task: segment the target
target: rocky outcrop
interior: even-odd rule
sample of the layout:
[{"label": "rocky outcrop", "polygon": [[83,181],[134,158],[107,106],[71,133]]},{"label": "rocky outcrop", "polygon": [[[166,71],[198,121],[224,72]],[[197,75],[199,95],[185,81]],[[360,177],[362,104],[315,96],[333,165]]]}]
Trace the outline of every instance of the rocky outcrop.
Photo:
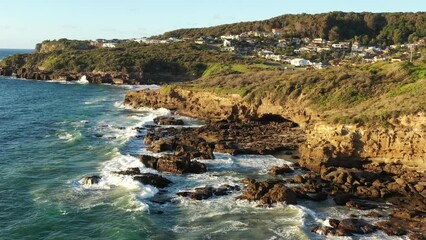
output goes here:
[{"label": "rocky outcrop", "polygon": [[188,191],[178,192],[177,195],[183,197],[188,197],[195,200],[201,200],[208,199],[214,196],[222,196],[227,195],[234,191],[240,191],[240,187],[237,185],[233,186],[229,185],[222,185],[224,186],[217,187],[217,188],[209,186],[197,188],[194,189],[194,191]]},{"label": "rocky outcrop", "polygon": [[159,125],[184,125],[184,121],[181,119],[177,119],[173,117],[161,116],[160,117],[156,117],[154,120],[155,123]]},{"label": "rocky outcrop", "polygon": [[304,106],[303,101],[299,102],[292,100],[282,103],[273,103],[266,98],[256,103],[249,103],[238,95],[219,96],[211,92],[196,91],[178,88],[155,91],[134,91],[127,94],[124,103],[134,107],[146,106],[154,108],[165,107],[176,111],[181,114],[204,119],[219,120],[262,120],[287,119],[299,125],[306,133],[307,139],[300,147],[301,165],[318,172],[322,166],[353,167],[360,167],[364,161],[382,162],[387,163],[400,161],[404,167],[411,168],[422,172],[426,171],[426,115],[422,113],[390,119],[387,126],[369,125],[361,126],[357,125],[333,124],[323,122],[319,114]]},{"label": "rocky outcrop", "polygon": [[91,185],[98,184],[102,177],[101,176],[93,175],[94,176],[89,176],[83,177],[80,181],[81,184],[86,185]]},{"label": "rocky outcrop", "polygon": [[353,167],[360,167],[365,160],[386,164],[394,162],[400,162],[404,167],[422,171],[426,171],[426,116],[423,114],[399,117],[390,120],[392,127],[386,128],[382,127],[338,125],[334,126],[322,123],[318,123],[307,130],[307,142],[301,146],[300,153],[303,160],[301,164],[306,167],[313,170],[318,170],[321,165],[330,166]]},{"label": "rocky outcrop", "polygon": [[11,68],[7,68],[7,67],[5,68],[0,68],[0,76],[12,76],[13,72]]},{"label": "rocky outcrop", "polygon": [[340,220],[334,219],[328,219],[330,226],[319,226],[317,225],[311,228],[311,231],[320,234],[324,235],[341,236],[351,236],[354,234],[368,234],[376,231],[376,227],[368,223],[362,219],[352,218]]},{"label": "rocky outcrop", "polygon": [[290,122],[269,122],[249,121],[241,122],[226,120],[228,121],[208,122],[203,126],[199,128],[163,128],[154,126],[148,127],[148,132],[145,138],[145,142],[153,152],[174,151],[181,155],[189,154],[191,159],[193,158],[214,159],[213,151],[235,155],[240,154],[271,154],[282,150],[297,149],[300,143],[304,142],[304,132]]},{"label": "rocky outcrop", "polygon": [[159,175],[150,173],[145,173],[143,174],[134,176],[133,179],[143,184],[146,184],[154,186],[158,188],[164,188],[170,185],[172,182],[166,178],[163,177]]},{"label": "rocky outcrop", "polygon": [[193,173],[197,174],[206,172],[207,170],[205,164],[195,161],[191,161],[189,157],[187,156],[166,155],[158,158],[151,156],[143,155],[139,157],[140,160],[146,167],[155,169],[161,172],[167,172],[179,174],[189,173]]},{"label": "rocky outcrop", "polygon": [[124,102],[127,105],[137,108],[141,107],[164,108],[175,110],[180,114],[206,120],[214,121],[229,120],[252,120],[281,121],[286,119],[290,119],[303,127],[317,117],[308,109],[303,108],[303,106],[297,103],[289,103],[284,106],[273,104],[265,98],[262,103],[250,104],[246,102],[239,94],[233,94],[226,96],[220,96],[213,93],[176,88],[171,90],[151,91],[147,90],[137,91],[131,91],[127,93]]},{"label": "rocky outcrop", "polygon": [[8,76],[12,75],[11,71],[15,73],[17,78],[20,78],[34,80],[40,80],[44,81],[48,80],[65,81],[78,81],[84,76],[89,83],[96,84],[137,84],[137,79],[132,79],[131,74],[125,73],[94,73],[90,72],[74,73],[58,73],[50,71],[46,71],[37,69],[23,68],[19,68],[12,71],[10,68],[7,72],[5,71],[0,71],[0,75]]},{"label": "rocky outcrop", "polygon": [[275,180],[267,180],[262,182],[258,182],[253,179],[243,179],[242,183],[246,184],[246,190],[243,194],[238,197],[238,199],[243,199],[251,201],[258,201],[262,204],[266,204],[268,205],[276,203],[297,204],[296,194],[293,190],[288,187],[286,187],[283,181]]}]

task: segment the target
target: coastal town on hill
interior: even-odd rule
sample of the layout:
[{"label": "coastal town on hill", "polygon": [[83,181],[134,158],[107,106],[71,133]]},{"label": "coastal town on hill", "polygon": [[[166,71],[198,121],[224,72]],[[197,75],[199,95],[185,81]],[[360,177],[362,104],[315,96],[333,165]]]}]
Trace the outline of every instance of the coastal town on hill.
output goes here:
[{"label": "coastal town on hill", "polygon": [[422,56],[422,49],[426,49],[426,37],[418,38],[412,38],[410,42],[404,43],[387,45],[363,44],[361,39],[342,41],[332,41],[324,38],[294,37],[287,37],[283,35],[282,29],[278,28],[274,28],[269,32],[251,31],[238,34],[226,34],[219,36],[203,36],[194,39],[189,37],[177,38],[171,37],[166,39],[148,38],[147,37],[121,40],[117,39],[110,40],[102,39],[90,41],[90,45],[99,48],[114,48],[125,42],[134,42],[147,45],[157,45],[182,42],[192,42],[196,44],[206,46],[207,48],[230,52],[242,57],[259,58],[277,64],[281,64],[285,67],[302,67],[308,70],[315,69],[320,69],[347,64],[386,62],[398,62],[405,61],[410,62]]}]

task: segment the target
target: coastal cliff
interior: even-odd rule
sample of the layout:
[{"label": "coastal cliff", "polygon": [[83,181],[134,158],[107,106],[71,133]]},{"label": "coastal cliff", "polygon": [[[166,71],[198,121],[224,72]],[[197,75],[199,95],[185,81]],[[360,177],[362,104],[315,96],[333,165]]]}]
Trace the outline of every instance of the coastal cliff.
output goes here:
[{"label": "coastal cliff", "polygon": [[135,108],[144,107],[158,108],[162,107],[174,110],[181,114],[208,120],[222,120],[226,119],[237,120],[258,120],[264,118],[282,118],[295,122],[306,132],[307,138],[306,142],[301,145],[299,149],[301,157],[301,165],[316,171],[320,170],[321,166],[358,167],[366,162],[385,163],[402,163],[405,167],[422,171],[426,170],[426,116],[422,113],[401,116],[390,120],[392,127],[386,127],[374,125],[358,126],[354,124],[332,124],[321,120],[313,110],[304,108],[302,103],[292,102],[282,105],[276,105],[267,100],[254,104],[246,102],[241,96],[234,94],[227,96],[219,96],[211,92],[196,91],[178,88],[155,91],[148,90],[138,91],[132,91],[127,94],[124,103]]}]

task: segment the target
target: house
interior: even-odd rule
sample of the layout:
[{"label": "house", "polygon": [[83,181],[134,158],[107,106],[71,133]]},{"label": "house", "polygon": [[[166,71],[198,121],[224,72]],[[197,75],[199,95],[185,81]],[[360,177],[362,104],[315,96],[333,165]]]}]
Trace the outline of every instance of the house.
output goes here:
[{"label": "house", "polygon": [[115,48],[117,44],[118,43],[108,42],[104,42],[102,45],[103,48]]},{"label": "house", "polygon": [[326,40],[321,38],[316,38],[314,39],[313,39],[311,43],[317,45],[321,44],[325,44],[326,42]]},{"label": "house", "polygon": [[231,47],[232,45],[231,41],[227,39],[224,39],[223,44],[224,47]]},{"label": "house", "polygon": [[220,38],[223,40],[238,40],[240,39],[240,35],[222,35]]},{"label": "house", "polygon": [[297,44],[295,45],[300,45],[302,41],[300,38],[292,38],[292,43]]},{"label": "house", "polygon": [[98,39],[95,41],[91,41],[90,44],[92,46],[99,47],[97,48],[103,47],[103,44],[104,40],[102,39]]},{"label": "house", "polygon": [[365,48],[366,47],[361,46],[358,42],[354,42],[356,43],[353,43],[351,50],[353,52],[363,52]]},{"label": "house", "polygon": [[348,42],[338,42],[340,43],[336,43],[332,44],[332,47],[335,49],[348,50],[350,46],[350,43]]},{"label": "house", "polygon": [[290,61],[290,64],[297,67],[302,67],[306,66],[311,65],[311,62],[308,60],[301,58],[295,58]]},{"label": "house", "polygon": [[200,38],[194,41],[196,44],[200,44],[201,45],[206,44],[206,41],[204,39]]},{"label": "house", "polygon": [[282,28],[274,28],[273,27],[272,32],[275,36],[279,36],[282,35]]}]

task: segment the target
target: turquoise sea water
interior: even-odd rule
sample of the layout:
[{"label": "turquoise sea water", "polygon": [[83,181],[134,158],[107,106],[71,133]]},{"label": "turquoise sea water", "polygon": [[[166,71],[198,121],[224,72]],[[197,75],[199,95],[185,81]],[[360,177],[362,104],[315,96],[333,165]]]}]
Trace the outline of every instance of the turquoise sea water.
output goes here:
[{"label": "turquoise sea water", "polygon": [[[250,155],[234,157],[224,154],[216,154],[216,160],[204,160],[209,170],[206,174],[181,176],[170,174],[161,174],[173,181],[173,185],[160,192],[152,186],[139,184],[128,177],[118,175],[113,172],[131,167],[139,167],[142,172],[158,172],[144,167],[136,158],[138,154],[149,153],[146,149],[135,127],[151,124],[154,117],[171,113],[165,109],[153,110],[148,109],[130,110],[120,104],[130,86],[107,86],[31,81],[0,77],[0,239],[300,239],[323,238],[310,233],[309,228],[316,223],[322,223],[330,217],[341,218],[349,213],[346,209],[333,206],[332,199],[322,204],[301,201],[298,206],[279,206],[271,208],[257,207],[257,203],[235,200],[239,193],[198,202],[176,196],[176,192],[208,185],[239,184],[243,177],[267,178],[268,168],[288,162],[269,156],[258,156]],[[95,174],[101,175],[102,179],[99,185],[84,186],[79,183],[82,177]],[[157,193],[170,200],[164,204],[153,203],[150,198]],[[187,125],[194,127],[202,123],[192,119],[183,118]],[[379,234],[375,238],[384,237]]]}]

